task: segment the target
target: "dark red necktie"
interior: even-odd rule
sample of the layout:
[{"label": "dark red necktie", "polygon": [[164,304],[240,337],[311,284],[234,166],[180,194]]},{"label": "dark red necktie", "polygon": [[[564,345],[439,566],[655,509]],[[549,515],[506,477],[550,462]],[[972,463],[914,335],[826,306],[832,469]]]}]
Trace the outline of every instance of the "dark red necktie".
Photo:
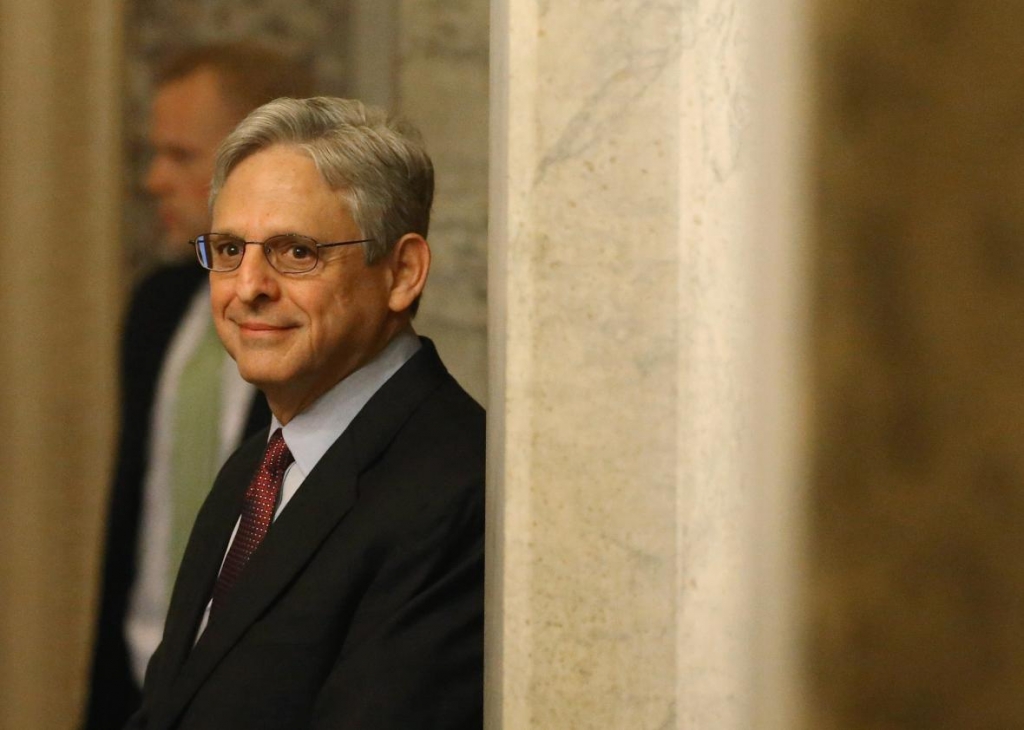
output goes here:
[{"label": "dark red necktie", "polygon": [[210,617],[214,616],[235,584],[252,555],[266,535],[271,524],[285,473],[293,458],[283,438],[281,428],[273,434],[268,444],[262,461],[245,494],[239,527],[222,566],[214,589]]}]

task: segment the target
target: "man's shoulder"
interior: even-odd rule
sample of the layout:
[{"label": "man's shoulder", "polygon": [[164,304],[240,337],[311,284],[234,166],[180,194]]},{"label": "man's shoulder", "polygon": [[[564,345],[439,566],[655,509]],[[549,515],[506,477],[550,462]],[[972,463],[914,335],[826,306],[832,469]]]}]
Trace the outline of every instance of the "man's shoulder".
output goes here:
[{"label": "man's shoulder", "polygon": [[444,366],[430,339],[421,338],[422,347],[395,375],[378,390],[349,427],[348,438],[356,452],[356,464],[365,465],[378,460],[404,472],[406,467],[431,471],[482,471],[485,440],[485,416],[483,408],[457,383]]},{"label": "man's shoulder", "polygon": [[398,462],[400,470],[430,482],[435,481],[466,485],[482,484],[485,463],[486,425],[485,411],[459,384],[446,370],[440,375],[436,385],[412,410],[391,444],[386,457],[389,461]]},{"label": "man's shoulder", "polygon": [[482,435],[485,421],[484,409],[475,401],[446,369],[433,343],[427,338],[421,338],[422,347],[397,375],[395,380],[400,381],[404,378],[409,384],[408,389],[415,399],[417,393],[422,394],[422,399],[411,413],[411,420],[427,423],[436,422],[436,427],[446,430],[456,430],[465,431],[467,436]]},{"label": "man's shoulder", "polygon": [[484,409],[448,374],[437,387],[420,405],[413,414],[408,425],[442,452],[447,450],[441,442],[456,446],[465,454],[476,453],[482,460],[485,441],[486,418]]},{"label": "man's shoulder", "polygon": [[437,389],[426,399],[417,415],[426,422],[436,421],[444,424],[444,428],[462,432],[468,437],[482,440],[486,421],[485,410],[449,373],[442,378]]}]

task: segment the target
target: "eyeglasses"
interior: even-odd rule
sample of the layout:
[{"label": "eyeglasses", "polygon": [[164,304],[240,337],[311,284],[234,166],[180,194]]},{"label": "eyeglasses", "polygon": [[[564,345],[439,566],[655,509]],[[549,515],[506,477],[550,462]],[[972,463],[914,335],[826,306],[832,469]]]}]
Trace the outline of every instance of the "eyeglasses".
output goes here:
[{"label": "eyeglasses", "polygon": [[230,272],[239,268],[248,244],[261,246],[270,265],[281,274],[297,274],[312,271],[318,263],[320,249],[325,248],[371,242],[375,239],[364,239],[327,243],[320,243],[310,237],[294,234],[277,235],[262,241],[246,241],[236,236],[220,233],[206,233],[189,241],[195,247],[198,260],[202,267],[212,272]]}]

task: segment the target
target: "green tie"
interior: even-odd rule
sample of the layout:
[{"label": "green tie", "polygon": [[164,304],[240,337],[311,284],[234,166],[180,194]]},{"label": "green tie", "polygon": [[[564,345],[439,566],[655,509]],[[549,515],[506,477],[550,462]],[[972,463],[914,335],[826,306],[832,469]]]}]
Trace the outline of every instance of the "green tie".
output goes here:
[{"label": "green tie", "polygon": [[203,335],[181,374],[177,394],[173,438],[171,495],[172,509],[171,528],[168,558],[168,596],[175,578],[196,516],[211,487],[220,465],[220,427],[221,375],[225,352],[211,320],[205,328]]}]

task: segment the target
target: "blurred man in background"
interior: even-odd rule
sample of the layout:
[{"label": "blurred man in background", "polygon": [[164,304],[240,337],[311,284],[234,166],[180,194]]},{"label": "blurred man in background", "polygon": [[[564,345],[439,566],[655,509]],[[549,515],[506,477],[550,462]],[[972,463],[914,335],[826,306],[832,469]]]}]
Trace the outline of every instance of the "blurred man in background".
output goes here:
[{"label": "blurred man in background", "polygon": [[208,198],[216,150],[221,141],[250,110],[278,96],[307,97],[313,84],[306,66],[263,48],[234,44],[194,48],[168,57],[155,74],[156,91],[151,110],[149,138],[153,156],[144,183],[155,200],[164,235],[161,258],[170,261],[137,286],[123,328],[121,359],[121,430],[107,525],[101,600],[85,726],[89,730],[121,727],[138,705],[145,667],[160,640],[174,578],[195,516],[221,464],[244,437],[269,424],[270,415],[264,398],[240,376],[218,340],[210,317],[208,276],[196,263],[189,239],[210,229]]}]

